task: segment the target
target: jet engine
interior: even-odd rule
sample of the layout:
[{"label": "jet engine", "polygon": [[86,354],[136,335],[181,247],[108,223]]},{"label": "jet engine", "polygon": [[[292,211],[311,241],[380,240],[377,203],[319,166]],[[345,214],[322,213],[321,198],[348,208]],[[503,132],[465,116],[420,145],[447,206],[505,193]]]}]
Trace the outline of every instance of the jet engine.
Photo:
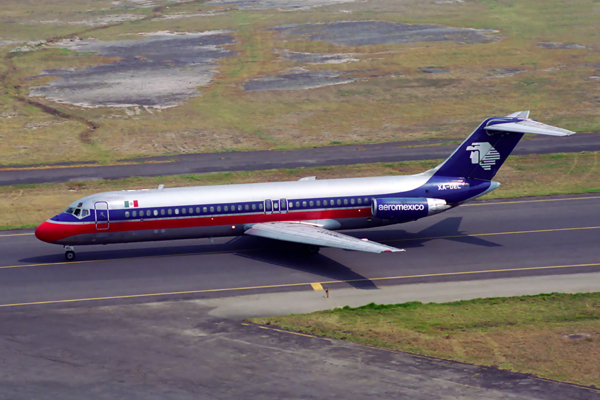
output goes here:
[{"label": "jet engine", "polygon": [[432,198],[374,198],[372,201],[371,209],[373,217],[389,220],[395,220],[399,222],[403,222],[416,220],[420,218],[440,213],[452,207],[447,204],[445,200]]}]

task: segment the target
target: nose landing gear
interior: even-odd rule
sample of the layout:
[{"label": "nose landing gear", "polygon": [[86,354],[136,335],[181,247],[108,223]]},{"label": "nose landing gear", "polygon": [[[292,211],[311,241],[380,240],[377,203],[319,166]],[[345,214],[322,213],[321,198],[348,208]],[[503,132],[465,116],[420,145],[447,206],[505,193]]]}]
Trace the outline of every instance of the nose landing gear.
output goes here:
[{"label": "nose landing gear", "polygon": [[67,261],[73,261],[75,258],[75,254],[74,247],[72,246],[64,246],[65,250],[65,257]]}]

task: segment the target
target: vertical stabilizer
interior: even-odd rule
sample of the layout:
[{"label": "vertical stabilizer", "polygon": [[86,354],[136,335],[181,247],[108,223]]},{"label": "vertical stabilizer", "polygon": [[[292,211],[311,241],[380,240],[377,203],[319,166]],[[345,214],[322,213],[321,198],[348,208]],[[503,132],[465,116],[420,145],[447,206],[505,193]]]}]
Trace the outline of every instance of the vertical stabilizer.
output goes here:
[{"label": "vertical stabilizer", "polygon": [[574,132],[546,125],[530,119],[528,111],[520,111],[503,118],[489,118],[483,121],[479,127],[460,145],[448,159],[432,170],[434,176],[459,177],[486,180],[491,180],[508,157],[525,133],[531,133],[558,136],[567,136],[575,133]]}]

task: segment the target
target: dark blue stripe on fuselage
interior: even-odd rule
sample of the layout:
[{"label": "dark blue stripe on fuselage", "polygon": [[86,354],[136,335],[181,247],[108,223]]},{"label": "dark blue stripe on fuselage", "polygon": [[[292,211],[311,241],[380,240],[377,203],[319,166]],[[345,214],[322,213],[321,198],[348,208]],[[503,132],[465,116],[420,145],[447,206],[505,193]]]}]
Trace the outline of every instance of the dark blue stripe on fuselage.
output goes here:
[{"label": "dark blue stripe on fuselage", "polygon": [[[441,199],[446,200],[448,204],[457,204],[482,193],[489,188],[491,182],[472,179],[450,178],[435,176],[418,188],[410,191],[371,196],[320,197],[300,199],[286,199],[289,212],[325,209],[336,209],[370,207],[372,198],[420,197]],[[265,214],[264,202],[251,201],[253,202],[235,202],[208,204],[194,204],[182,206],[170,206],[162,207],[109,209],[109,220],[116,221],[136,220],[142,218],[146,220],[200,216],[211,216],[253,214]],[[83,218],[78,218],[73,215],[63,213],[52,218],[52,220],[67,222],[93,222],[95,218],[93,213]],[[279,208],[274,210],[271,205],[271,212],[279,213]],[[283,199],[273,199],[278,202]],[[185,215],[181,210],[186,209]],[[139,216],[141,210],[144,215]],[[215,211],[210,211],[211,206]],[[179,213],[175,214],[176,208]],[[135,211],[136,217],[132,216]],[[228,210],[224,211],[227,205]],[[260,210],[259,206],[264,206]]]}]

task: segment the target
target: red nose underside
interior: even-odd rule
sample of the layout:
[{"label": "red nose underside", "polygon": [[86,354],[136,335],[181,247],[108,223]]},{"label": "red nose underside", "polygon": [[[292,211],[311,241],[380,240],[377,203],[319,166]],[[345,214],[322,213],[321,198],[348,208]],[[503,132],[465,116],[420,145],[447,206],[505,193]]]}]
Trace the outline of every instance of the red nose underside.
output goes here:
[{"label": "red nose underside", "polygon": [[39,240],[50,243],[55,243],[61,240],[76,234],[77,227],[69,225],[58,224],[46,221],[39,225],[35,231],[35,235]]}]

